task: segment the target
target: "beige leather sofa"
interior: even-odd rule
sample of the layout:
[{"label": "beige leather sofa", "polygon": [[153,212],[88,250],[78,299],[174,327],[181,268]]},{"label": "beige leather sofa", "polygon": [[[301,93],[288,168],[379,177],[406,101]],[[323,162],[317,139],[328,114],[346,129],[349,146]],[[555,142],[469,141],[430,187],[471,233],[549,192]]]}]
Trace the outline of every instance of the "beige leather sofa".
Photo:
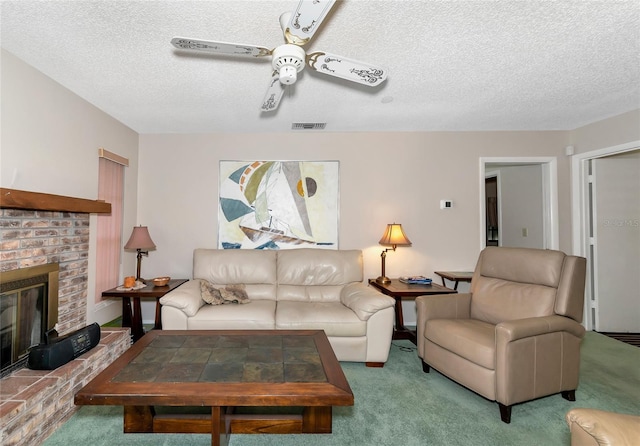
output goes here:
[{"label": "beige leather sofa", "polygon": [[640,444],[640,416],[610,412],[595,409],[581,408],[577,408],[569,411],[566,415],[566,421],[570,429],[571,437],[571,446],[636,446]]},{"label": "beige leather sofa", "polygon": [[[193,259],[193,279],[160,298],[163,330],[262,329],[321,329],[325,331],[339,361],[365,362],[369,366],[383,366],[389,356],[394,318],[394,300],[363,284],[363,265],[362,252],[358,250],[331,250],[302,248],[289,250],[235,250],[195,249]],[[201,297],[200,280],[205,280],[215,285],[244,284],[250,302],[243,304],[209,305]]]},{"label": "beige leather sofa", "polygon": [[578,383],[580,356],[580,344],[585,332],[582,324],[586,260],[580,257],[568,256],[559,251],[519,248],[486,247],[481,253],[473,276],[469,294],[422,296],[416,299],[417,311],[417,348],[426,373],[431,367],[479,394],[498,403],[503,422],[510,423],[512,405],[559,392],[567,399],[573,401]]}]

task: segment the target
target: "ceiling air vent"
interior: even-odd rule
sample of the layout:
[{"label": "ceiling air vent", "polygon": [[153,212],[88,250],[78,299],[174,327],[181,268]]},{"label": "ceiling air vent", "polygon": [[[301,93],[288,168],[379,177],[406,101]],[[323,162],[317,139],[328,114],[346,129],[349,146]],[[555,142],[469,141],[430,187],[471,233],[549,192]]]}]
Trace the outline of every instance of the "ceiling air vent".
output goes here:
[{"label": "ceiling air vent", "polygon": [[293,123],[292,126],[292,130],[324,130],[326,126],[326,123]]}]

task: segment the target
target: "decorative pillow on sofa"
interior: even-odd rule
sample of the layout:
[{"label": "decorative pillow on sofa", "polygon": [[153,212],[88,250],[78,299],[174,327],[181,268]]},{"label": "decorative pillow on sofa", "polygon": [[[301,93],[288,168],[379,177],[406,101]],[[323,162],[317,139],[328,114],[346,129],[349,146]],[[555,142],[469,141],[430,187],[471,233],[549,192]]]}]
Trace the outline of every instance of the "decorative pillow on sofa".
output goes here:
[{"label": "decorative pillow on sofa", "polygon": [[222,296],[225,304],[230,303],[237,303],[242,304],[250,302],[250,300],[246,292],[244,284],[237,284],[233,285],[228,285],[224,288],[219,291]]},{"label": "decorative pillow on sofa", "polygon": [[209,282],[205,280],[201,280],[200,284],[201,296],[202,300],[209,304],[216,305],[224,304],[224,300],[221,295],[220,290],[216,288]]},{"label": "decorative pillow on sofa", "polygon": [[245,284],[228,285],[223,288],[216,288],[213,284],[203,279],[200,284],[202,299],[209,304],[216,305],[235,303],[243,304],[250,302],[250,300],[245,290]]}]

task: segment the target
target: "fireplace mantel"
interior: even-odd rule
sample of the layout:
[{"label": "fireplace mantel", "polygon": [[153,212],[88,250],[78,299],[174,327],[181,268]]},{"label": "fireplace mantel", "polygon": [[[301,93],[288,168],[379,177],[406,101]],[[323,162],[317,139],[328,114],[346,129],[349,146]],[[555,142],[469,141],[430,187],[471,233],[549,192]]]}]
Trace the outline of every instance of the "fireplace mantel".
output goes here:
[{"label": "fireplace mantel", "polygon": [[6,188],[0,188],[0,208],[51,211],[71,212],[80,213],[111,213],[111,204],[98,200],[93,200],[50,194],[25,191]]}]

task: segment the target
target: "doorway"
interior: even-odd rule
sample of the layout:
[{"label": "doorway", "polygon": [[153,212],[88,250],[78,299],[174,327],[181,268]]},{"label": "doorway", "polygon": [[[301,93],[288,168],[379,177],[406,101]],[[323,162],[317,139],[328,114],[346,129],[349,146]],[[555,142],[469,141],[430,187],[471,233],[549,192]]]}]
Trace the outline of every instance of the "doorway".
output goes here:
[{"label": "doorway", "polygon": [[486,236],[486,246],[501,246],[500,239],[500,220],[499,215],[501,200],[499,200],[499,171],[487,171],[485,179],[485,194],[486,216],[485,220],[486,230],[485,232]]},{"label": "doorway", "polygon": [[[555,157],[501,157],[497,158],[480,158],[480,211],[481,249],[487,246],[495,246],[526,247],[548,249],[558,249],[557,192],[557,161]],[[496,179],[496,211],[494,215],[489,200],[493,183],[492,178]],[[490,240],[493,230],[494,222],[497,227],[497,240]]]},{"label": "doorway", "polygon": [[572,160],[573,249],[576,254],[587,258],[587,278],[585,294],[584,324],[587,329],[605,332],[640,332],[640,277],[637,266],[640,262],[640,140],[631,143],[577,155]]}]

